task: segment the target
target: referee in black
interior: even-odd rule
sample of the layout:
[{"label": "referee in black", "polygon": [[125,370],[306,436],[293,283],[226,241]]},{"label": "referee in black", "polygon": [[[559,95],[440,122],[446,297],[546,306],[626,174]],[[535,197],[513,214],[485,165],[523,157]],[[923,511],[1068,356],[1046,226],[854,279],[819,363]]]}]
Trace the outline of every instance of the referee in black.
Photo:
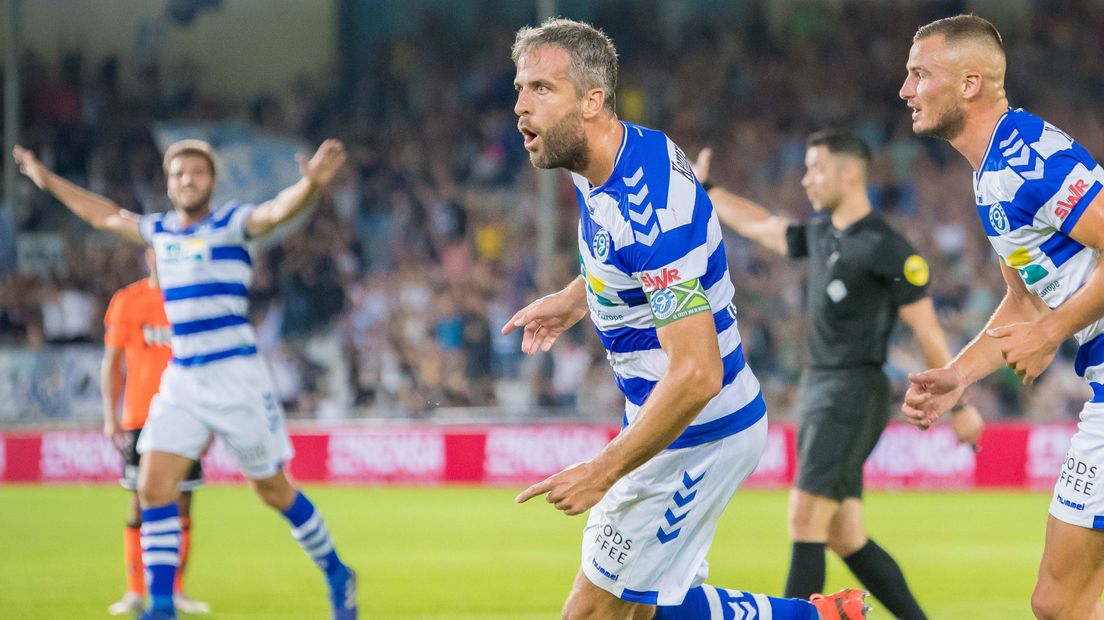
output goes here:
[{"label": "referee in black", "polygon": [[[711,198],[720,220],[743,236],[790,258],[808,258],[806,337],[808,351],[798,393],[797,476],[790,498],[789,527],[793,548],[785,596],[805,599],[823,589],[826,577],[825,545],[838,555],[861,582],[895,617],[909,620],[926,618],[895,560],[865,533],[862,514],[863,464],[875,446],[891,415],[890,386],[882,368],[887,356],[888,341],[898,315],[909,325],[929,367],[943,367],[951,357],[926,288],[929,266],[872,208],[867,193],[867,170],[872,156],[866,143],[852,132],[831,129],[808,136],[802,184],[817,215],[807,223],[796,223],[770,213],[764,208],[708,182],[711,151],[704,149],[694,167]],[[958,405],[952,422],[960,441],[975,445],[983,424],[976,408]]]}]

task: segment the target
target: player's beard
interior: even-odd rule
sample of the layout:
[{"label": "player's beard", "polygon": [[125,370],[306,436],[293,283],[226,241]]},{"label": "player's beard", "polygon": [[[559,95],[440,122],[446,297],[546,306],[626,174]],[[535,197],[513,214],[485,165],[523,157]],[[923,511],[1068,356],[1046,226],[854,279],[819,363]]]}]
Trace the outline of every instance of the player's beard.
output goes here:
[{"label": "player's beard", "polygon": [[530,153],[531,163],[536,167],[544,169],[562,168],[577,172],[585,169],[588,162],[588,155],[586,139],[581,112],[576,108],[540,134],[543,147],[539,153]]},{"label": "player's beard", "polygon": [[958,137],[964,129],[966,118],[965,110],[962,106],[952,105],[942,111],[935,122],[928,129],[917,131],[918,135],[930,136],[950,141]]},{"label": "player's beard", "polygon": [[200,194],[193,200],[182,200],[184,199],[173,200],[175,209],[182,211],[189,216],[195,216],[202,213],[204,210],[209,209],[209,206],[213,190],[209,190]]}]

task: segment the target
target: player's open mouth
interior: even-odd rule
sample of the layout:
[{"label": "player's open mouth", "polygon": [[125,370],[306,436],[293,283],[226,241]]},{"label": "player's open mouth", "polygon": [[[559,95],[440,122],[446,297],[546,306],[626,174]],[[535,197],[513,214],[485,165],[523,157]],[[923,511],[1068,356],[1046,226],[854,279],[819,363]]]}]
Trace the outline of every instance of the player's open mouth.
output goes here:
[{"label": "player's open mouth", "polygon": [[527,150],[531,150],[539,136],[535,133],[525,128],[519,128],[519,130],[523,136],[524,140],[524,146]]},{"label": "player's open mouth", "polygon": [[916,120],[918,118],[920,111],[919,109],[915,107],[909,106],[911,110],[911,116],[912,120]]}]

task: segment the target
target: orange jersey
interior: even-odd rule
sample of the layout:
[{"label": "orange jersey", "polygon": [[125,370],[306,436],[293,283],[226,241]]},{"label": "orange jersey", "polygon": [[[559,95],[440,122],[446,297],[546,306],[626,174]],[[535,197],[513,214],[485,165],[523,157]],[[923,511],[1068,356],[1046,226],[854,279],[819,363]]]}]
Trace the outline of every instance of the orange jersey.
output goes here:
[{"label": "orange jersey", "polygon": [[105,318],[105,346],[124,350],[126,370],[124,413],[121,427],[126,430],[140,429],[145,423],[152,397],[158,392],[161,376],[172,356],[170,343],[171,327],[166,315],[161,290],[150,286],[147,280],[142,280],[119,290],[111,299]]}]

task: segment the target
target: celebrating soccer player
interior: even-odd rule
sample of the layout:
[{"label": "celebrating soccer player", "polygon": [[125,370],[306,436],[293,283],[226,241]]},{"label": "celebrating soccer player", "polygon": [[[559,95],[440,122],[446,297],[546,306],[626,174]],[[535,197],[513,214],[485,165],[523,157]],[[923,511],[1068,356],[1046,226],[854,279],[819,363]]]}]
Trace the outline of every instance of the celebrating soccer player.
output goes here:
[{"label": "celebrating soccer player", "polygon": [[347,157],[342,143],[326,139],[311,158],[298,157],[302,178],[269,201],[255,206],[232,201],[212,211],[211,200],[216,180],[215,156],[207,142],[186,139],[167,148],[164,159],[168,195],[175,209],[170,212],[139,216],[50,172],[29,150],[17,145],[12,153],[22,172],[92,226],[153,247],[166,313],[171,326],[172,360],[163,376],[137,447],[142,456],[137,486],[141,510],[141,547],[149,579],[150,609],[141,617],[145,620],[174,619],[173,582],[180,559],[181,521],[177,501],[180,485],[214,434],[220,437],[237,458],[243,473],[264,503],[281,512],[290,523],[293,535],[325,573],[334,620],[353,619],[357,614],[355,573],[339,559],[326,525],[310,500],[288,480],[283,465],[293,456],[282,413],[264,364],[257,354],[254,332],[248,320],[248,287],[253,269],[247,246],[252,239],[268,233],[313,202],[322,188],[329,184]]},{"label": "celebrating soccer player", "polygon": [[564,619],[694,618],[771,617],[776,619],[865,618],[864,593],[852,589],[810,601],[769,597],[702,584],[707,573],[705,558],[719,517],[739,485],[752,473],[764,449],[768,425],[759,384],[744,358],[719,223],[683,152],[663,133],[618,120],[614,103],[618,56],[607,35],[585,23],[556,19],[518,31],[512,52],[516,73],[518,127],[532,163],[538,168],[565,168],[572,173],[580,210],[579,243],[583,273],[560,291],[542,298],[515,313],[502,332],[523,328],[522,349],[530,354],[548,350],[561,333],[589,313],[627,400],[623,431],[593,459],[567,469],[521,492],[518,502],[544,494],[556,508],[572,515],[591,510],[584,533],[582,565],[563,610]]},{"label": "celebrating soccer player", "polygon": [[1061,465],[1050,506],[1043,555],[1031,603],[1035,616],[1045,619],[1104,618],[1100,599],[1104,583],[1104,434],[1104,270],[1099,260],[1104,246],[1104,171],[1084,148],[1063,131],[1022,109],[1010,109],[1004,87],[1006,59],[1000,34],[990,22],[971,14],[934,21],[916,31],[907,63],[907,76],[899,93],[910,108],[914,133],[946,139],[974,168],[974,196],[982,225],[998,256],[1008,291],[984,329],[947,365],[912,376],[902,410],[913,424],[928,425],[955,404],[965,387],[1007,364],[1029,384],[1047,368],[1061,343],[1072,336],[1080,346],[1074,368],[1092,387],[1094,396],[1082,409],[1078,430]]},{"label": "celebrating soccer player", "polygon": [[[773,251],[795,258],[808,258],[806,337],[808,354],[798,394],[797,475],[790,498],[789,525],[793,545],[785,596],[802,598],[823,589],[826,577],[825,546],[836,553],[874,596],[898,619],[914,620],[926,617],[894,559],[866,533],[863,518],[863,466],[887,424],[891,413],[889,383],[882,369],[897,314],[910,327],[929,366],[941,366],[951,357],[932,303],[925,290],[930,274],[926,261],[872,208],[867,191],[867,172],[871,157],[869,146],[853,132],[831,129],[808,136],[802,184],[817,215],[810,223],[795,223],[709,182],[711,152],[706,148],[693,166],[714,204],[721,222]],[[962,403],[952,420],[961,442],[976,444],[983,424],[977,409]]]}]

